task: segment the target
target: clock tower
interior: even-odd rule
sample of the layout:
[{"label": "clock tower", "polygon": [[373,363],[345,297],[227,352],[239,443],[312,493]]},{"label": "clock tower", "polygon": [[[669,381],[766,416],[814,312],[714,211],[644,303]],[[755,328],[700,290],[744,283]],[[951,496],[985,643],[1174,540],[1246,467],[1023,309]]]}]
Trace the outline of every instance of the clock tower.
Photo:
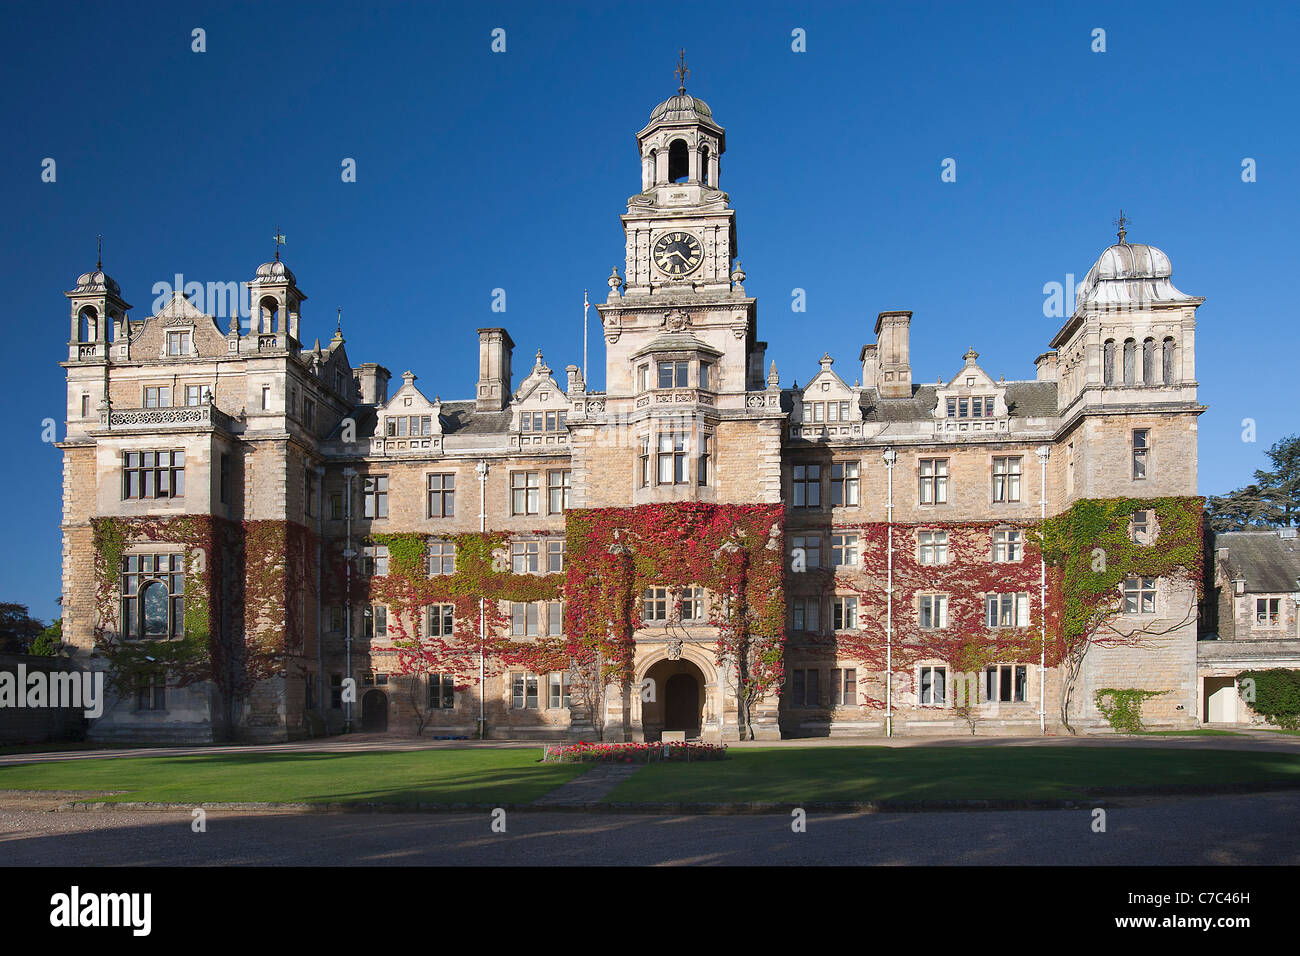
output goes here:
[{"label": "clock tower", "polygon": [[[735,213],[720,187],[720,159],[726,148],[726,134],[704,101],[686,93],[684,63],[678,68],[679,91],[654,109],[646,126],[637,135],[642,191],[628,199],[627,211],[621,218],[625,235],[625,277],[620,284],[612,275],[610,299],[598,308],[604,323],[607,345],[607,385],[611,394],[635,387],[635,370],[629,367],[629,354],[647,343],[643,333],[653,334],[674,323],[686,324],[722,353],[720,384],[731,389],[764,387],[763,344],[755,341],[756,302],[745,295],[738,266]],[[712,342],[714,329],[725,329],[726,335]]]},{"label": "clock tower", "polygon": [[[630,472],[628,481],[591,482],[585,489],[583,505],[621,506],[664,501],[769,502],[780,501],[780,390],[775,370],[764,369],[765,343],[756,340],[756,301],[743,290],[744,275],[736,261],[736,226],[728,195],[719,188],[720,158],[726,147],[725,133],[704,101],[686,93],[684,62],[678,69],[678,92],[657,106],[636,138],[641,166],[641,192],[629,198],[622,222],[626,239],[625,279],[613,270],[608,298],[597,305],[606,341],[606,393],[589,395],[599,405],[602,421],[582,410],[569,417],[576,479],[589,468],[591,475]],[[586,457],[588,440],[605,449],[621,447],[627,458]],[[617,443],[606,433],[611,427],[627,433]]]}]

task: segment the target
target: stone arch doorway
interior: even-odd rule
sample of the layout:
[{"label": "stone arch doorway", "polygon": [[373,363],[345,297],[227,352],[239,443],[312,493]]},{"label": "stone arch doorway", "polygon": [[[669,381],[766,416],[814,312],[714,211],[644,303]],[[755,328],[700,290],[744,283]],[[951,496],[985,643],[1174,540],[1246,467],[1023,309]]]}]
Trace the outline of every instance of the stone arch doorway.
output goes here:
[{"label": "stone arch doorway", "polygon": [[362,712],[361,729],[363,733],[381,733],[387,731],[388,717],[388,701],[387,696],[383,691],[371,690],[364,694],[362,701]]},{"label": "stone arch doorway", "polygon": [[645,700],[642,706],[642,724],[646,740],[658,740],[664,731],[683,731],[688,739],[700,736],[704,718],[706,677],[698,665],[683,657],[677,660],[659,660],[645,672],[647,679],[653,682],[654,700]]}]

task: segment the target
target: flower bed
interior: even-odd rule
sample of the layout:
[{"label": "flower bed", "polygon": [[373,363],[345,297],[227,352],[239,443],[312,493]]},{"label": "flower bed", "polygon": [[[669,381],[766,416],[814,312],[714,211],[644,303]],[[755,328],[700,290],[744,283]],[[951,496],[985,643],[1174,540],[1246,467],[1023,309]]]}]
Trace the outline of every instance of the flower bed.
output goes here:
[{"label": "flower bed", "polygon": [[571,745],[549,745],[545,747],[543,761],[556,762],[613,763],[685,762],[726,759],[727,745],[676,742],[662,743],[630,743],[604,744],[579,742]]}]

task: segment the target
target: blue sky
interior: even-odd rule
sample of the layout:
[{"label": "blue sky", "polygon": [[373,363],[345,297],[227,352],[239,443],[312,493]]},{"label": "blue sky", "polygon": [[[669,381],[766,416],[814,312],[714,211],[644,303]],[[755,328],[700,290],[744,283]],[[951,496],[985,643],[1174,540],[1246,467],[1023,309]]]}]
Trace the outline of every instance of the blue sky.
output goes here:
[{"label": "blue sky", "polygon": [[[634,137],[656,103],[675,92],[676,49],[688,48],[690,92],[705,99],[728,132],[720,179],[736,210],[747,291],[759,298],[759,330],[786,383],[810,378],[827,348],[848,381],[879,310],[913,309],[913,373],[918,382],[951,376],[972,344],[991,375],[1026,379],[1060,322],[1043,316],[1044,283],[1081,277],[1113,238],[1120,207],[1132,218],[1128,239],[1164,248],[1183,292],[1206,296],[1196,336],[1201,393],[1200,493],[1218,493],[1245,482],[1273,440],[1297,430],[1297,300],[1281,287],[1297,274],[1300,7],[1290,4],[710,4],[687,17],[655,16],[642,4],[278,4],[29,4],[5,7],[0,42],[6,145],[0,152],[5,307],[1,326],[11,371],[0,382],[12,428],[0,477],[7,547],[0,551],[0,599],[27,603],[40,618],[58,614],[61,453],[41,440],[42,418],[63,419],[68,290],[95,261],[95,235],[105,235],[104,263],[139,318],[149,313],[160,280],[245,281],[272,253],[276,226],[288,237],[284,255],[307,295],[303,338],[328,340],[340,305],[351,358],[417,372],[421,387],[446,399],[472,396],[478,325],[506,324],[517,344],[517,368],[540,346],[554,370],[581,361],[582,289],[602,300],[611,266],[624,264],[619,215],[641,182]],[[507,314],[491,312],[492,289],[507,290]],[[806,289],[807,313],[790,312],[794,288]],[[356,159],[357,182],[341,182],[342,159]],[[957,182],[941,183],[941,162],[956,159]],[[41,161],[55,158],[57,182],[41,182]],[[1257,421],[1257,442],[1242,442],[1242,418]],[[1257,182],[1242,183],[1242,159],[1256,160]],[[506,53],[489,49],[495,27],[506,29]],[[206,53],[191,52],[193,28],[206,30]],[[793,29],[806,30],[806,53],[791,51]],[[1091,52],[1093,29],[1106,30],[1106,52]],[[604,361],[599,333],[591,335],[593,369]]]}]

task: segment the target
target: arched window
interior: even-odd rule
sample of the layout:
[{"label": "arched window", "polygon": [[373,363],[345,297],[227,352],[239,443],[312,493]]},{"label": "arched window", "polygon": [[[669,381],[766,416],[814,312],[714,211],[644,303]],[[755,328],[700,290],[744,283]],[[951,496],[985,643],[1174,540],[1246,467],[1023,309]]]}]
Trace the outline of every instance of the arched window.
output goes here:
[{"label": "arched window", "polygon": [[668,180],[672,183],[686,182],[689,175],[689,161],[688,148],[685,141],[678,139],[671,143],[669,149]]},{"label": "arched window", "polygon": [[96,310],[90,307],[85,307],[80,312],[78,318],[78,341],[82,343],[89,343],[95,341],[97,337],[98,323]]},{"label": "arched window", "polygon": [[1143,365],[1142,376],[1144,385],[1155,385],[1155,342],[1153,338],[1146,338],[1143,343]]},{"label": "arched window", "polygon": [[1162,355],[1162,380],[1164,384],[1175,384],[1175,343],[1173,337],[1167,337],[1163,340]]},{"label": "arched window", "polygon": [[1136,341],[1130,338],[1125,340],[1123,347],[1123,384],[1128,385],[1135,384]]},{"label": "arched window", "polygon": [[1112,339],[1107,339],[1103,346],[1103,384],[1109,386],[1114,384],[1115,372],[1115,341]]},{"label": "arched window", "polygon": [[710,180],[710,151],[707,145],[701,148],[701,159],[700,180],[706,185],[711,186],[715,185]]},{"label": "arched window", "polygon": [[122,634],[129,639],[153,638],[166,639],[182,637],[184,625],[184,559],[182,554],[147,554],[124,556],[123,561],[121,586],[122,606]]}]

